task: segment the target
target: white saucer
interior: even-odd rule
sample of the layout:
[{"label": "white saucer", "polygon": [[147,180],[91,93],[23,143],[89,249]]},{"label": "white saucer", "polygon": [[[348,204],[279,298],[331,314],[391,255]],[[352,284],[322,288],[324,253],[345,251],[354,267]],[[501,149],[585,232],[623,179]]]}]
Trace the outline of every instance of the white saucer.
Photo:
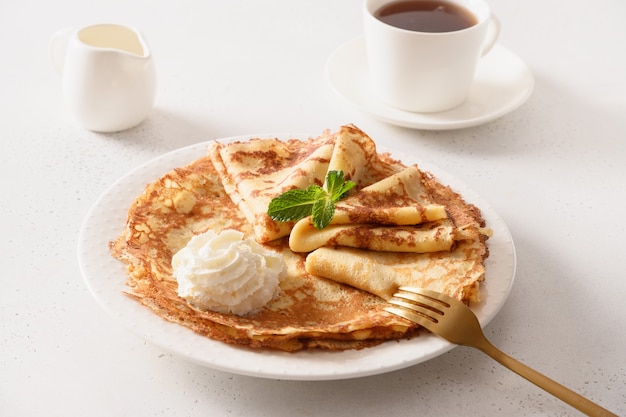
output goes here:
[{"label": "white saucer", "polygon": [[327,64],[327,75],[331,84],[338,93],[358,108],[388,123],[409,128],[432,130],[442,130],[464,128],[488,122],[514,110],[524,103],[533,91],[534,79],[530,70],[520,58],[501,45],[497,45],[481,60],[477,69],[476,78],[468,99],[465,103],[453,109],[435,113],[414,113],[394,108],[375,97],[369,86],[369,76],[364,39],[361,37],[348,42],[337,49],[331,56]]}]

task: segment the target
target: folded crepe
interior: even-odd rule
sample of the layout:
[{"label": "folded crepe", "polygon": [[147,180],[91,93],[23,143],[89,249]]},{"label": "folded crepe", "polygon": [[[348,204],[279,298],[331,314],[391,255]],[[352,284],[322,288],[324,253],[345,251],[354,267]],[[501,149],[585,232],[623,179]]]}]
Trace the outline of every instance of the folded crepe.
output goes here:
[{"label": "folded crepe", "polygon": [[432,252],[450,249],[455,240],[455,225],[448,218],[444,205],[434,203],[423,184],[423,175],[416,164],[359,190],[346,198],[337,202],[334,215],[329,226],[319,230],[314,226],[310,216],[297,222],[290,234],[290,248],[296,252],[309,252],[323,246],[346,246],[383,251],[406,252]]},{"label": "folded crepe", "polygon": [[337,248],[323,247],[307,255],[305,268],[308,273],[352,286],[376,295],[386,300],[390,299],[400,286],[412,286],[437,291],[467,302],[480,302],[479,284],[484,278],[484,270],[483,261],[487,254],[484,244],[479,240],[466,240],[458,243],[451,252],[437,252],[420,254],[414,253],[405,253],[383,252],[350,248]]},{"label": "folded crepe", "polygon": [[351,125],[342,127],[335,133],[326,132],[319,137],[304,141],[294,139],[285,141],[274,139],[254,139],[244,142],[237,142],[224,144],[216,142],[209,147],[209,155],[215,166],[224,188],[252,226],[256,240],[261,243],[267,242],[289,235],[294,223],[273,221],[267,214],[268,205],[272,199],[291,189],[304,188],[313,184],[322,186],[328,170],[342,170],[347,178],[356,183],[359,188],[370,185],[403,169],[404,165],[386,155],[378,154],[373,140],[359,129]]},{"label": "folded crepe", "polygon": [[[431,226],[436,235],[416,235],[395,241],[394,238],[402,238],[403,227],[394,227],[382,250],[374,245],[378,243],[376,239],[362,245],[340,244],[326,244],[308,254],[305,266],[307,272],[317,276],[324,277],[361,289],[388,300],[400,286],[412,286],[430,289],[446,294],[468,303],[481,301],[479,285],[484,279],[484,260],[489,256],[486,242],[492,232],[486,226],[479,209],[466,201],[449,187],[441,184],[430,174],[422,173],[421,185],[430,202],[444,207],[448,215],[446,219],[422,223],[419,227],[427,230]],[[416,239],[415,244],[426,244],[426,251],[393,249],[393,245],[399,242],[410,246],[411,238]],[[350,233],[354,234],[360,227],[355,227]],[[366,249],[358,249],[345,246],[354,246]]]},{"label": "folded crepe", "polygon": [[382,227],[371,224],[357,225],[353,224],[339,225],[330,225],[321,230],[317,230],[309,218],[297,223],[293,230],[289,241],[291,250],[295,252],[310,252],[323,246],[332,247],[343,246],[357,248],[366,248],[376,251],[425,253],[450,250],[455,241],[455,226],[449,221],[431,222],[415,226],[408,226]]}]

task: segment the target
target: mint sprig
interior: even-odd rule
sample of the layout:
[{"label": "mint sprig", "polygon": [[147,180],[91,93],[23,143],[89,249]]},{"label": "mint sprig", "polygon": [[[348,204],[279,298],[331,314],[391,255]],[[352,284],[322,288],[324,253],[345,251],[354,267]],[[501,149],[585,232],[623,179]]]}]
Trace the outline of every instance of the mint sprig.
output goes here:
[{"label": "mint sprig", "polygon": [[268,214],[273,220],[282,222],[295,221],[299,220],[307,216],[311,215],[313,224],[318,230],[328,226],[335,212],[335,203],[345,196],[356,184],[351,181],[345,181],[343,171],[339,170],[337,171],[330,171],[327,173],[323,187],[312,185],[304,189],[296,189],[290,190],[273,199],[270,203],[268,209]]}]

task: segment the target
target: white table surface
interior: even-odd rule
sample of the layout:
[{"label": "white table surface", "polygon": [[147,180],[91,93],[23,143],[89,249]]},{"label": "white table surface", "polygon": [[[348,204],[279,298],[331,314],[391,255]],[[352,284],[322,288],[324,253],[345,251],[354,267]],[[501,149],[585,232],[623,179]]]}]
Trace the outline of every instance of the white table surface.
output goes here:
[{"label": "white table surface", "polygon": [[[624,246],[626,231],[626,3],[622,0],[575,1],[517,0],[490,1],[503,26],[500,43],[519,55],[533,71],[536,83],[533,95],[520,109],[485,125],[453,131],[420,131],[391,126],[361,112],[333,91],[324,75],[327,58],[341,44],[361,34],[360,0],[295,2],[290,0],[256,1],[142,1],[111,0],[103,2],[21,0],[0,2],[0,228],[2,239],[0,310],[0,416],[414,416],[574,416],[577,412],[473,349],[462,347],[411,368],[366,378],[321,382],[272,380],[231,374],[202,367],[162,351],[128,332],[100,309],[85,286],[77,262],[77,237],[83,218],[98,196],[115,180],[139,164],[178,147],[220,137],[271,132],[318,132],[354,122],[382,145],[409,152],[460,177],[492,205],[509,226],[517,248],[518,271],[510,299],[486,329],[487,337],[504,351],[619,414],[626,416],[626,281]],[[136,128],[116,134],[96,134],[76,126],[64,109],[59,79],[48,61],[48,39],[57,29],[111,21],[136,26],[145,33],[156,60],[159,82],[156,106],[148,120]]]}]

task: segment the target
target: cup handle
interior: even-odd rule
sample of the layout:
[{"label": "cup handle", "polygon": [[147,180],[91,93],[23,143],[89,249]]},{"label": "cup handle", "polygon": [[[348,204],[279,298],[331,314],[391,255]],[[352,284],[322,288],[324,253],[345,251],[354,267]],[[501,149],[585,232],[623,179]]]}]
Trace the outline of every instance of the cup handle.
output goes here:
[{"label": "cup handle", "polygon": [[66,52],[70,37],[73,32],[73,28],[65,28],[55,33],[51,38],[49,42],[49,56],[53,67],[60,76],[63,72]]},{"label": "cup handle", "polygon": [[486,55],[493,47],[496,43],[499,36],[500,30],[500,22],[495,15],[492,14],[489,19],[489,25],[486,38],[482,50],[481,57]]}]

